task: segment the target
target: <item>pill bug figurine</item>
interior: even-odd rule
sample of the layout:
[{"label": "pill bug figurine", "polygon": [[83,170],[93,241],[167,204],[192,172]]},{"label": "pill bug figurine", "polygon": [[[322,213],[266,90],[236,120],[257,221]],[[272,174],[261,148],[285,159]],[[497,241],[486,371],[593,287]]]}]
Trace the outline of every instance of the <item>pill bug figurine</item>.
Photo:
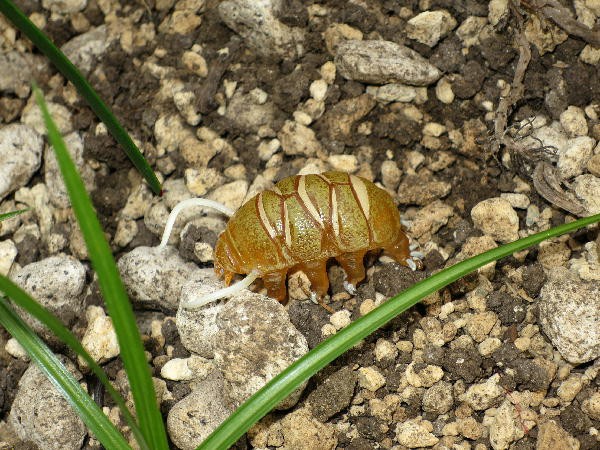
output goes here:
[{"label": "pill bug figurine", "polygon": [[229,295],[249,285],[258,277],[262,278],[269,296],[281,301],[286,297],[286,278],[289,271],[301,270],[306,274],[318,299],[326,295],[329,287],[326,265],[329,258],[335,258],[344,270],[347,277],[345,285],[349,292],[353,292],[356,285],[365,278],[364,257],[369,250],[382,249],[399,263],[415,269],[417,254],[410,251],[408,238],[403,232],[399,213],[390,195],[367,179],[342,172],[331,171],[320,174],[292,176],[279,181],[272,190],[263,191],[249,200],[234,213],[218,203],[203,199],[189,199],[177,205],[170,214],[160,246],[165,246],[176,216],[181,209],[193,205],[212,206],[231,217],[225,229],[218,238],[214,252],[215,270],[228,286],[235,274],[249,274],[241,282],[189,302],[185,307],[194,308]]}]

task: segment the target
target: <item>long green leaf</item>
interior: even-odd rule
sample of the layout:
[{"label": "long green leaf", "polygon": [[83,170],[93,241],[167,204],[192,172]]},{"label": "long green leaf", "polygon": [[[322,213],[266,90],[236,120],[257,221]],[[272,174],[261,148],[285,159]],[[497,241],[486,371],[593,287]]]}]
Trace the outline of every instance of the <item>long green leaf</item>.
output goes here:
[{"label": "long green leaf", "polygon": [[361,340],[428,295],[442,288],[486,264],[537,244],[545,240],[600,221],[600,214],[598,214],[541,232],[488,251],[452,266],[414,285],[381,305],[320,344],[267,383],[264,387],[246,401],[213,432],[196,450],[225,449],[234,444],[251,426],[291,393],[302,383]]},{"label": "long green leaf", "polygon": [[107,242],[81,178],[78,173],[59,132],[49,113],[40,90],[34,85],[34,93],[48,129],[48,136],[53,148],[77,219],[86,244],[92,265],[98,276],[98,284],[104,298],[118,338],[122,360],[128,377],[141,430],[150,446],[155,449],[168,449],[166,433],[160,412],[157,405],[155,392],[140,335],[138,331],[133,311]]},{"label": "long green leaf", "polygon": [[88,366],[94,373],[102,383],[111,397],[119,407],[127,423],[132,430],[141,448],[148,449],[148,446],[141,431],[126,405],[125,401],[121,395],[115,390],[106,374],[102,369],[93,359],[73,334],[63,325],[59,319],[33,299],[22,289],[8,278],[0,274],[0,290],[15,303],[32,315],[46,326],[63,342],[85,360]]},{"label": "long green leaf", "polygon": [[0,323],[23,347],[31,358],[70,404],[77,411],[78,415],[99,441],[107,448],[118,450],[130,450],[128,443],[99,407],[82,388],[77,381],[46,345],[14,311],[4,297],[0,296]]},{"label": "long green leaf", "polygon": [[0,221],[2,221],[10,218],[28,211],[28,209],[22,209],[24,210],[19,210],[13,211],[6,213],[1,213],[0,216]]},{"label": "long green leaf", "polygon": [[129,158],[145,179],[155,194],[161,194],[161,186],[155,174],[137,147],[111,111],[106,105],[80,72],[63,53],[60,49],[56,47],[48,37],[38,28],[9,0],[0,0],[0,10],[13,24],[17,28],[32,41],[35,45],[75,87],[101,121],[105,123],[109,131],[115,139],[122,147]]}]

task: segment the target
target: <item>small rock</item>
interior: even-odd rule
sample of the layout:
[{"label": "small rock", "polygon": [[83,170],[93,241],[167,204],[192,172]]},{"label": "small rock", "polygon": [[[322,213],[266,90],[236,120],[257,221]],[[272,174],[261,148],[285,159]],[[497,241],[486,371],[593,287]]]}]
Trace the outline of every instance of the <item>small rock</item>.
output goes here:
[{"label": "small rock", "polygon": [[590,397],[585,399],[582,403],[582,407],[583,412],[590,416],[594,420],[600,420],[600,391],[595,391]]},{"label": "small rock", "polygon": [[507,17],[509,13],[509,0],[491,0],[488,4],[488,19],[491,25],[495,26]]},{"label": "small rock", "polygon": [[312,98],[318,101],[324,101],[326,97],[328,86],[327,82],[323,79],[319,79],[312,82],[309,88],[310,93]]},{"label": "small rock", "polygon": [[494,326],[499,321],[495,313],[491,311],[486,311],[484,312],[474,314],[467,318],[466,330],[476,342],[482,342],[488,335]]},{"label": "small rock", "polygon": [[577,176],[572,185],[572,188],[576,195],[581,201],[586,209],[586,215],[590,215],[600,213],[600,178],[590,174],[584,174]]},{"label": "small rock", "polygon": [[500,197],[506,200],[510,203],[513,208],[523,209],[527,209],[530,205],[530,201],[526,194],[512,193],[500,193]]},{"label": "small rock", "polygon": [[429,421],[424,420],[421,418],[417,418],[413,419],[407,420],[397,424],[395,432],[396,432],[396,438],[400,444],[408,448],[431,447],[438,443],[439,439],[432,434],[433,426]]},{"label": "small rock", "polygon": [[345,309],[337,311],[330,316],[330,320],[331,324],[335,326],[336,330],[340,330],[345,327],[351,323],[351,312]]},{"label": "small rock", "polygon": [[[112,319],[105,314],[103,308],[93,305],[88,307],[86,313],[86,317],[88,325],[81,342],[94,361],[101,364],[119,355],[119,346],[116,333],[113,326]],[[79,356],[79,362],[80,366],[86,365],[83,359]]]},{"label": "small rock", "polygon": [[414,204],[422,206],[428,205],[434,201],[447,196],[450,192],[452,187],[450,183],[443,181],[439,181],[433,178],[426,178],[419,176],[411,176],[406,176],[400,185],[398,190],[399,202],[404,205]]},{"label": "small rock", "polygon": [[144,247],[140,246],[122,256],[117,263],[124,284],[132,300],[147,308],[161,308],[172,312],[177,309],[182,286],[186,283],[196,268],[195,264],[185,262],[173,247],[168,246],[163,249],[156,247]]},{"label": "small rock", "polygon": [[273,56],[285,58],[295,58],[304,54],[303,43],[305,38],[303,28],[288,26],[277,19],[280,2],[273,0],[266,0],[258,2],[250,0],[225,0],[218,5],[219,15],[226,25],[242,36],[246,45],[262,56]]},{"label": "small rock", "polygon": [[[104,54],[110,44],[107,31],[106,25],[102,25],[77,36],[65,43],[61,48],[63,52],[68,58],[83,74],[88,75],[92,69],[96,67],[96,63]],[[80,0],[85,3],[87,0]],[[55,3],[64,3],[61,1]]]},{"label": "small rock", "polygon": [[[76,259],[71,256],[62,254],[34,262],[23,267],[14,274],[13,281],[26,291],[43,306],[58,317],[65,326],[71,326],[83,313],[83,305],[79,296],[85,287],[86,272],[85,267]],[[51,342],[56,342],[57,338],[40,322],[27,314],[24,319],[36,332],[41,333],[43,337]]]},{"label": "small rock", "polygon": [[441,75],[439,70],[416,52],[404,46],[389,41],[377,40],[350,40],[341,42],[338,46],[335,62],[338,71],[344,78],[352,80],[375,84],[397,83],[404,83],[417,86],[426,86],[435,82]]},{"label": "small rock", "polygon": [[[40,110],[32,95],[22,112],[21,121],[24,125],[27,125],[35,130],[38,134],[46,136],[47,132],[47,129]],[[70,133],[73,129],[71,118],[72,114],[67,107],[61,104],[49,101],[46,101],[48,109],[60,133],[63,135]]]},{"label": "small rock", "polygon": [[454,401],[452,385],[448,382],[444,381],[439,381],[424,392],[422,403],[424,411],[438,415],[444,414],[451,410],[454,404]]},{"label": "small rock", "polygon": [[381,103],[400,102],[407,103],[413,101],[417,95],[417,91],[415,87],[397,83],[390,83],[379,87],[373,86],[369,86],[367,89],[367,93],[375,97],[375,99]]},{"label": "small rock", "polygon": [[[13,402],[7,422],[11,425],[14,431],[22,441],[32,442],[40,448],[52,450],[80,450],[87,433],[87,429],[65,398],[40,370],[37,365],[32,362],[19,381],[19,386]],[[82,376],[68,359],[61,356],[61,360],[76,379],[80,380]]]},{"label": "small rock", "polygon": [[571,136],[586,136],[588,132],[588,127],[584,111],[580,108],[576,106],[570,106],[560,114],[560,122],[565,131]]},{"label": "small rock", "polygon": [[26,98],[30,93],[30,80],[38,78],[38,72],[41,72],[45,64],[42,59],[38,56],[31,55],[30,53],[13,51],[5,52],[0,49],[0,92],[14,93],[20,98]]},{"label": "small rock", "polygon": [[55,13],[62,14],[66,14],[78,12],[83,10],[87,5],[87,0],[43,0],[42,3],[43,7]]},{"label": "small rock", "polygon": [[[482,236],[476,236],[467,238],[460,251],[456,256],[456,261],[462,261],[497,247],[497,245],[492,237],[488,235],[484,235]],[[478,273],[489,279],[492,279],[495,271],[496,261],[493,261],[476,270]],[[484,340],[486,336],[477,335]],[[474,333],[478,333],[475,329]]]},{"label": "small rock", "polygon": [[479,38],[480,34],[489,21],[484,17],[468,16],[461,24],[456,31],[456,34],[466,48],[468,48],[474,45],[480,44],[480,40]]},{"label": "small rock", "polygon": [[358,369],[358,382],[360,387],[368,390],[373,392],[385,385],[386,381],[385,377],[381,373],[376,367],[372,366],[373,367],[362,367]]},{"label": "small rock", "polygon": [[43,145],[43,141],[40,135],[32,128],[26,125],[16,124],[9,124],[11,125],[0,126],[0,201],[12,192],[26,185],[33,174],[39,169],[41,162]]},{"label": "small rock", "polygon": [[588,161],[586,167],[589,172],[596,177],[600,177],[600,153],[592,156]]},{"label": "small rock", "polygon": [[538,426],[538,434],[536,446],[536,450],[574,450],[580,448],[580,442],[572,436],[557,423],[552,420],[550,420]]},{"label": "small rock", "polygon": [[358,161],[356,155],[347,155],[344,154],[340,155],[330,155],[328,158],[328,162],[331,166],[333,170],[346,172],[347,173],[353,173],[357,171],[359,167]]},{"label": "small rock", "polygon": [[[215,340],[215,363],[224,375],[224,391],[232,407],[236,407],[257,391],[267,382],[308,351],[308,346],[306,340],[291,323],[283,306],[274,299],[246,291],[228,301],[216,318],[218,329]],[[306,383],[304,383],[277,406],[281,409],[286,409],[291,407],[298,401]]]},{"label": "small rock", "polygon": [[495,240],[502,243],[506,243],[518,239],[519,221],[518,215],[507,200],[500,198],[490,198],[480,202],[472,208],[471,215],[474,225],[484,233],[490,236]]},{"label": "small rock", "polygon": [[280,431],[283,438],[283,445],[279,447],[284,450],[311,450],[315,449],[334,450],[337,445],[336,430],[333,425],[321,423],[313,417],[309,409],[305,408],[300,408],[286,415],[280,422]]},{"label": "small rock", "polygon": [[474,384],[470,386],[464,395],[464,400],[473,410],[480,411],[486,410],[499,404],[506,394],[504,388],[499,384],[500,378],[499,374],[495,374],[483,383]]},{"label": "small rock", "polygon": [[393,191],[397,189],[402,175],[402,173],[395,161],[389,160],[384,160],[381,166],[381,176],[383,185],[388,189],[393,190]]},{"label": "small rock", "polygon": [[256,132],[262,126],[271,124],[275,121],[276,108],[273,102],[261,102],[252,91],[245,94],[238,89],[230,100],[226,110],[225,117],[230,120],[233,125],[246,132]]},{"label": "small rock", "polygon": [[456,27],[457,23],[453,16],[447,10],[438,10],[434,11],[425,11],[412,18],[407,22],[406,33],[408,37],[428,46],[433,47],[438,43],[440,39],[446,36],[450,31]]},{"label": "small rock", "polygon": [[9,272],[18,253],[17,247],[13,241],[9,239],[10,240],[0,241],[0,274],[4,276],[8,276]]},{"label": "small rock", "polygon": [[452,87],[451,83],[447,77],[442,77],[436,85],[435,90],[436,97],[444,104],[451,104],[454,100],[455,96]]},{"label": "small rock", "polygon": [[307,399],[307,403],[311,409],[312,413],[319,421],[324,422],[336,414],[349,406],[354,395],[354,391],[357,380],[357,374],[348,367],[345,367],[332,374],[326,379],[318,384],[315,390],[310,393]]},{"label": "small rock", "polygon": [[440,200],[437,200],[429,204],[419,210],[413,219],[410,228],[410,232],[411,236],[418,239],[422,242],[425,242],[442,227],[448,223],[449,218],[453,216],[453,208]]},{"label": "small rock", "polygon": [[4,348],[7,353],[15,358],[21,359],[25,361],[29,361],[29,356],[27,352],[23,346],[14,338],[9,338]]},{"label": "small rock", "polygon": [[327,50],[331,55],[335,55],[337,50],[338,43],[348,40],[363,40],[363,32],[344,23],[333,23],[327,27],[327,29],[323,32],[323,36]]},{"label": "small rock", "polygon": [[496,415],[491,420],[489,424],[489,436],[490,442],[494,450],[504,450],[508,449],[511,443],[523,437],[524,435],[523,425],[519,413],[507,398],[496,411]]},{"label": "small rock", "polygon": [[229,208],[235,211],[242,205],[248,191],[249,185],[246,180],[237,180],[218,187],[211,192],[207,197],[209,199],[220,202]]},{"label": "small rock", "polygon": [[313,156],[322,151],[321,146],[315,135],[314,131],[307,127],[296,122],[287,120],[277,135],[285,154],[288,155],[296,155]]},{"label": "small rock", "polygon": [[177,381],[181,381],[190,380],[194,378],[194,372],[188,367],[188,358],[175,358],[166,362],[161,369],[160,373],[162,378],[169,380]]},{"label": "small rock", "polygon": [[393,343],[388,340],[384,339],[378,339],[374,351],[374,356],[377,361],[388,360],[393,360],[397,357],[398,353],[398,349]]},{"label": "small rock", "polygon": [[589,160],[592,156],[595,143],[594,139],[586,136],[582,136],[569,140],[565,148],[559,152],[559,156],[557,166],[560,176],[564,179],[571,178],[582,174],[585,167]]},{"label": "small rock", "polygon": [[[71,202],[57,161],[55,152],[52,147],[47,147],[44,153],[44,179],[45,183],[48,188],[48,194],[53,205],[60,208],[66,208],[70,206]],[[65,136],[64,140],[68,151],[79,172],[83,179],[87,191],[90,192],[95,189],[95,184],[94,179],[95,175],[94,170],[85,163],[83,158],[84,146],[83,139],[79,133],[74,132]]]},{"label": "small rock", "polygon": [[191,168],[185,169],[184,176],[187,189],[193,194],[197,196],[202,197],[217,186],[222,184],[224,179],[220,172],[213,168],[206,168],[202,167],[197,169]]},{"label": "small rock", "polygon": [[464,418],[459,418],[457,421],[458,430],[461,435],[468,439],[472,440],[476,440],[480,438],[483,434],[484,430],[483,426],[479,423],[472,417],[468,417]]},{"label": "small rock", "polygon": [[427,365],[420,363],[410,363],[405,372],[407,381],[411,386],[418,387],[430,387],[442,379],[444,372],[441,367],[434,365]]},{"label": "small rock", "polygon": [[167,428],[169,436],[175,445],[182,450],[193,450],[197,447],[233,412],[226,407],[223,395],[223,379],[217,370],[208,377],[198,383],[193,391],[173,406],[168,413]]},{"label": "small rock", "polygon": [[564,268],[555,268],[549,273],[547,282],[542,289],[539,302],[539,319],[545,333],[565,359],[574,364],[586,363],[600,356],[600,311],[600,289],[597,283],[581,281]]},{"label": "small rock", "polygon": [[557,395],[563,402],[567,403],[571,403],[584,386],[584,381],[582,378],[581,374],[572,374],[565,380],[561,383],[557,390]]},{"label": "small rock", "polygon": [[376,105],[375,99],[371,95],[363,94],[362,95],[341,101],[331,108],[323,117],[324,127],[327,131],[328,136],[334,140],[344,140],[349,137],[353,132],[355,123],[367,115]]}]

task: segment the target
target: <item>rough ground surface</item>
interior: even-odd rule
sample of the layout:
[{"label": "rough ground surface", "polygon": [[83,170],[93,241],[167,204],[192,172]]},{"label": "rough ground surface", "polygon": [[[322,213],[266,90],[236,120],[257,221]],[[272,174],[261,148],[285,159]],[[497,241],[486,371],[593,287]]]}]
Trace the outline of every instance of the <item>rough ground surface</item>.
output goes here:
[{"label": "rough ground surface", "polygon": [[[28,206],[30,212],[0,224],[0,269],[54,310],[76,331],[124,393],[126,386],[110,320],[96,307],[102,303],[57,168],[45,141],[44,129],[26,81],[36,77],[88,187],[115,254],[136,305],[173,448],[192,449],[249,393],[244,388],[261,385],[297,357],[399,291],[434,271],[490,248],[600,210],[600,50],[598,1],[525,2],[493,1],[287,0],[151,0],[144,2],[109,0],[20,0],[15,2],[76,62],[128,130],[164,182],[164,197],[154,197],[121,151],[73,89],[27,41],[0,19],[0,213]],[[432,296],[385,326],[311,379],[238,442],[238,448],[301,449],[600,449],[600,318],[597,283],[600,278],[598,229],[591,227],[489,265]],[[226,220],[201,210],[187,212],[177,224],[168,258],[155,250],[168,214],[178,201],[198,195],[220,200],[232,208],[286,176],[338,169],[371,179],[391,192],[424,258],[424,271],[415,273],[373,253],[366,258],[367,279],[353,296],[343,291],[343,271],[333,263],[329,269],[332,314],[305,299],[309,289],[301,273],[289,277],[290,300],[284,308],[255,294],[244,293],[226,307],[221,303],[199,311],[176,310],[178,303],[219,285],[210,272],[213,245]],[[82,428],[44,383],[36,395],[21,378],[30,364],[16,342],[0,331],[0,446],[50,448],[60,429]],[[22,414],[23,398],[35,398],[46,405],[44,421]],[[80,433],[61,448],[96,449],[100,444]],[[59,270],[58,261],[82,261],[77,273]],[[244,338],[226,347],[218,343],[242,332]],[[119,420],[113,404],[108,404],[111,418]]]}]

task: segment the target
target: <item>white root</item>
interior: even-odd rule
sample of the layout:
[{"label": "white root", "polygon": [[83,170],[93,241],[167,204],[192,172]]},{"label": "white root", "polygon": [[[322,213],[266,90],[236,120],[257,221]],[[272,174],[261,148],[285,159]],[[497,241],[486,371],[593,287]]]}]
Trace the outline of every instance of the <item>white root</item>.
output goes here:
[{"label": "white root", "polygon": [[[166,223],[162,238],[158,248],[164,249],[167,245],[177,217],[184,209],[195,206],[206,207],[212,208],[230,217],[236,212],[221,203],[212,200],[201,198],[192,198],[180,202],[174,207],[170,214]],[[182,306],[188,309],[196,309],[221,298],[233,295],[242,290],[250,286],[259,275],[259,271],[253,270],[250,274],[242,280],[228,287],[210,293],[199,298],[192,300]]]},{"label": "white root", "polygon": [[253,270],[243,279],[229,286],[207,294],[203,296],[188,302],[182,305],[185,309],[196,309],[214,301],[222,298],[234,295],[244,289],[248,288],[261,274],[256,270]]},{"label": "white root", "polygon": [[161,242],[158,247],[161,248],[165,248],[170,237],[176,219],[179,213],[185,209],[193,206],[210,207],[230,217],[234,214],[234,211],[220,203],[212,200],[201,198],[191,198],[180,202],[174,207],[169,216],[164,230]]}]

